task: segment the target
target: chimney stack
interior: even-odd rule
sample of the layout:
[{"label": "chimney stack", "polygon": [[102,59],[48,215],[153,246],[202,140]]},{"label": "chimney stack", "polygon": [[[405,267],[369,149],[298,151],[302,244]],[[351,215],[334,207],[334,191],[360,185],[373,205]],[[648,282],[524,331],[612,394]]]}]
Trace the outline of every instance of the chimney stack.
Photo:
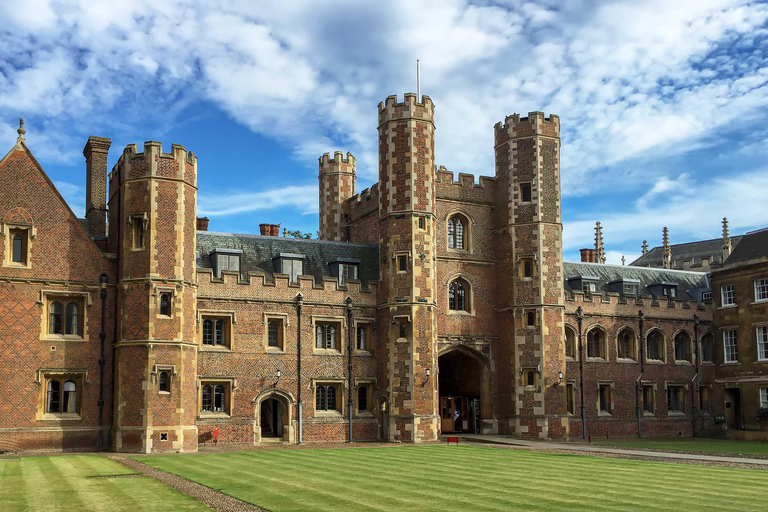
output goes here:
[{"label": "chimney stack", "polygon": [[280,224],[273,224],[263,223],[259,225],[260,229],[260,234],[263,236],[276,236],[274,237],[280,236]]},{"label": "chimney stack", "polygon": [[595,249],[586,248],[584,249],[580,249],[581,258],[581,262],[597,263],[597,255]]},{"label": "chimney stack", "polygon": [[91,238],[104,237],[108,234],[106,230],[107,212],[107,156],[112,141],[108,138],[90,136],[82,152],[86,160],[86,209],[85,216],[87,220]]},{"label": "chimney stack", "polygon": [[196,229],[199,231],[208,231],[209,219],[208,217],[197,217],[197,224]]}]

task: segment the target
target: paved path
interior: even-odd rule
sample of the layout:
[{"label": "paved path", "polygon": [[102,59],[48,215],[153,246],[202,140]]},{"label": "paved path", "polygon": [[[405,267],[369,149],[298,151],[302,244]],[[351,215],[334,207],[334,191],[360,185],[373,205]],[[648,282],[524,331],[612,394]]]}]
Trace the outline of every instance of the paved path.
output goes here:
[{"label": "paved path", "polygon": [[700,454],[670,452],[646,450],[636,450],[601,446],[526,440],[506,436],[484,435],[463,435],[462,438],[468,441],[526,447],[534,449],[549,450],[564,450],[599,453],[604,453],[645,457],[653,457],[663,459],[676,459],[696,461],[748,464],[768,466],[768,459],[723,456]]}]

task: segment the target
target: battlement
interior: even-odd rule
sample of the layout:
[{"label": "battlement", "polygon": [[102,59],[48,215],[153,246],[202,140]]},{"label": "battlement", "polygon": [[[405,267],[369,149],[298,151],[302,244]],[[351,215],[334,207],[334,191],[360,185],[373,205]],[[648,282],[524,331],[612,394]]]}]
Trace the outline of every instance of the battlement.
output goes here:
[{"label": "battlement", "polygon": [[422,95],[422,101],[418,103],[416,94],[410,93],[405,93],[403,102],[398,102],[396,95],[388,96],[384,102],[380,102],[378,106],[379,118],[379,125],[395,120],[416,118],[434,122],[434,104],[429,96]]},{"label": "battlement", "polygon": [[656,308],[663,308],[666,310],[688,310],[711,311],[711,303],[699,302],[695,300],[687,300],[678,298],[670,299],[663,299],[654,297],[650,295],[637,297],[623,297],[618,293],[614,292],[596,293],[585,293],[579,289],[574,291],[566,292],[565,297],[566,303],[574,303],[575,305],[588,304],[596,305],[601,304],[624,305],[631,306],[628,311],[636,312],[637,307],[642,306]]},{"label": "battlement", "polygon": [[[113,174],[119,175],[121,183],[124,179],[154,176],[182,179],[196,186],[197,164],[197,156],[180,144],[172,144],[170,153],[162,152],[162,143],[158,141],[146,141],[142,152],[138,152],[136,143],[127,145],[109,176],[110,186],[113,182]],[[123,172],[116,172],[122,168]]]},{"label": "battlement", "polygon": [[356,163],[355,157],[349,152],[346,153],[346,159],[341,151],[336,151],[333,158],[330,158],[330,153],[324,153],[319,159],[319,167],[320,175],[328,173],[355,173]]},{"label": "battlement", "polygon": [[437,170],[436,195],[438,199],[447,199],[488,203],[492,203],[494,198],[494,187],[496,183],[496,177],[480,176],[476,184],[474,174],[459,173],[458,177],[458,181],[454,181],[454,176],[453,172],[447,170],[444,166],[440,166]]},{"label": "battlement", "polygon": [[528,112],[528,116],[522,117],[518,114],[514,114],[506,117],[503,123],[499,122],[494,126],[494,130],[497,144],[509,139],[509,138],[522,137],[536,135],[542,135],[554,137],[559,137],[560,127],[559,115],[551,114],[547,118],[543,112],[538,111]]}]

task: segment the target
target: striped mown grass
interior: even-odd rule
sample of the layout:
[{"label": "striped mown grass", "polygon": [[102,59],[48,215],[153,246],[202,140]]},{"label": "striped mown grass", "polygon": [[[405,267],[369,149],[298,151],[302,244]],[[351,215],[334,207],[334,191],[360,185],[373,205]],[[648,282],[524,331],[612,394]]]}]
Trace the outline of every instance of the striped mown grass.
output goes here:
[{"label": "striped mown grass", "polygon": [[112,460],[96,455],[47,456],[27,457],[16,459],[0,459],[0,510],[4,512],[27,511],[67,511],[84,512],[89,511],[192,510],[210,510],[199,502],[152,479],[143,476],[125,477],[137,473]]},{"label": "striped mown grass", "polygon": [[154,467],[180,475],[240,499],[273,511],[318,510],[409,510],[432,511],[477,510],[661,510],[768,511],[768,472],[535,452],[480,447],[432,445],[428,446],[240,452],[223,454],[144,457],[138,459]]},{"label": "striped mown grass", "polygon": [[592,443],[596,445],[630,448],[665,450],[692,452],[710,454],[755,456],[768,457],[768,441],[747,441],[693,438],[632,438],[598,439],[593,438]]}]

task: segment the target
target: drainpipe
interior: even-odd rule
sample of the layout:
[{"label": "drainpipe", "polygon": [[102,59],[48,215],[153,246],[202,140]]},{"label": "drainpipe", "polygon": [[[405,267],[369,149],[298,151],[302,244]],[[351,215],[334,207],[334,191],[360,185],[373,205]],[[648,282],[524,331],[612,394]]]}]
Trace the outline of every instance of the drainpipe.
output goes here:
[{"label": "drainpipe", "polygon": [[353,420],[352,416],[353,400],[352,396],[353,392],[352,361],[353,328],[353,318],[352,301],[351,297],[347,297],[346,301],[348,325],[348,365],[347,369],[348,373],[348,412],[349,434],[349,442],[353,443]]},{"label": "drainpipe", "polygon": [[302,327],[301,323],[302,315],[302,303],[303,297],[301,293],[296,295],[297,321],[297,327],[298,331],[297,342],[297,397],[298,419],[298,444],[303,444],[303,410],[302,399],[301,368],[301,351],[302,347],[301,342],[301,331]]},{"label": "drainpipe", "polygon": [[695,385],[698,378],[699,368],[699,346],[698,333],[699,319],[698,315],[693,315],[694,333],[694,352],[695,373],[691,381],[691,403],[692,425],[692,435],[695,435],[696,407],[696,400]]},{"label": "drainpipe", "polygon": [[100,343],[100,357],[98,361],[99,369],[99,398],[97,403],[98,407],[98,421],[99,429],[97,450],[100,451],[104,449],[103,428],[104,389],[104,374],[105,358],[104,354],[106,334],[105,329],[105,315],[107,291],[106,288],[107,278],[107,274],[101,274],[100,279],[101,322],[99,335]]},{"label": "drainpipe", "polygon": [[578,338],[579,362],[580,384],[581,417],[582,423],[582,435],[583,439],[587,439],[586,417],[585,413],[584,394],[583,362],[583,353],[582,332],[583,310],[581,306],[576,309],[576,313],[578,324]]},{"label": "drainpipe", "polygon": [[640,374],[636,382],[636,412],[637,418],[638,438],[642,438],[642,426],[641,421],[642,415],[641,392],[642,380],[644,373],[644,356],[645,352],[644,343],[644,313],[640,309],[638,314],[639,320],[639,326],[640,336],[639,345],[640,365],[641,363]]}]

